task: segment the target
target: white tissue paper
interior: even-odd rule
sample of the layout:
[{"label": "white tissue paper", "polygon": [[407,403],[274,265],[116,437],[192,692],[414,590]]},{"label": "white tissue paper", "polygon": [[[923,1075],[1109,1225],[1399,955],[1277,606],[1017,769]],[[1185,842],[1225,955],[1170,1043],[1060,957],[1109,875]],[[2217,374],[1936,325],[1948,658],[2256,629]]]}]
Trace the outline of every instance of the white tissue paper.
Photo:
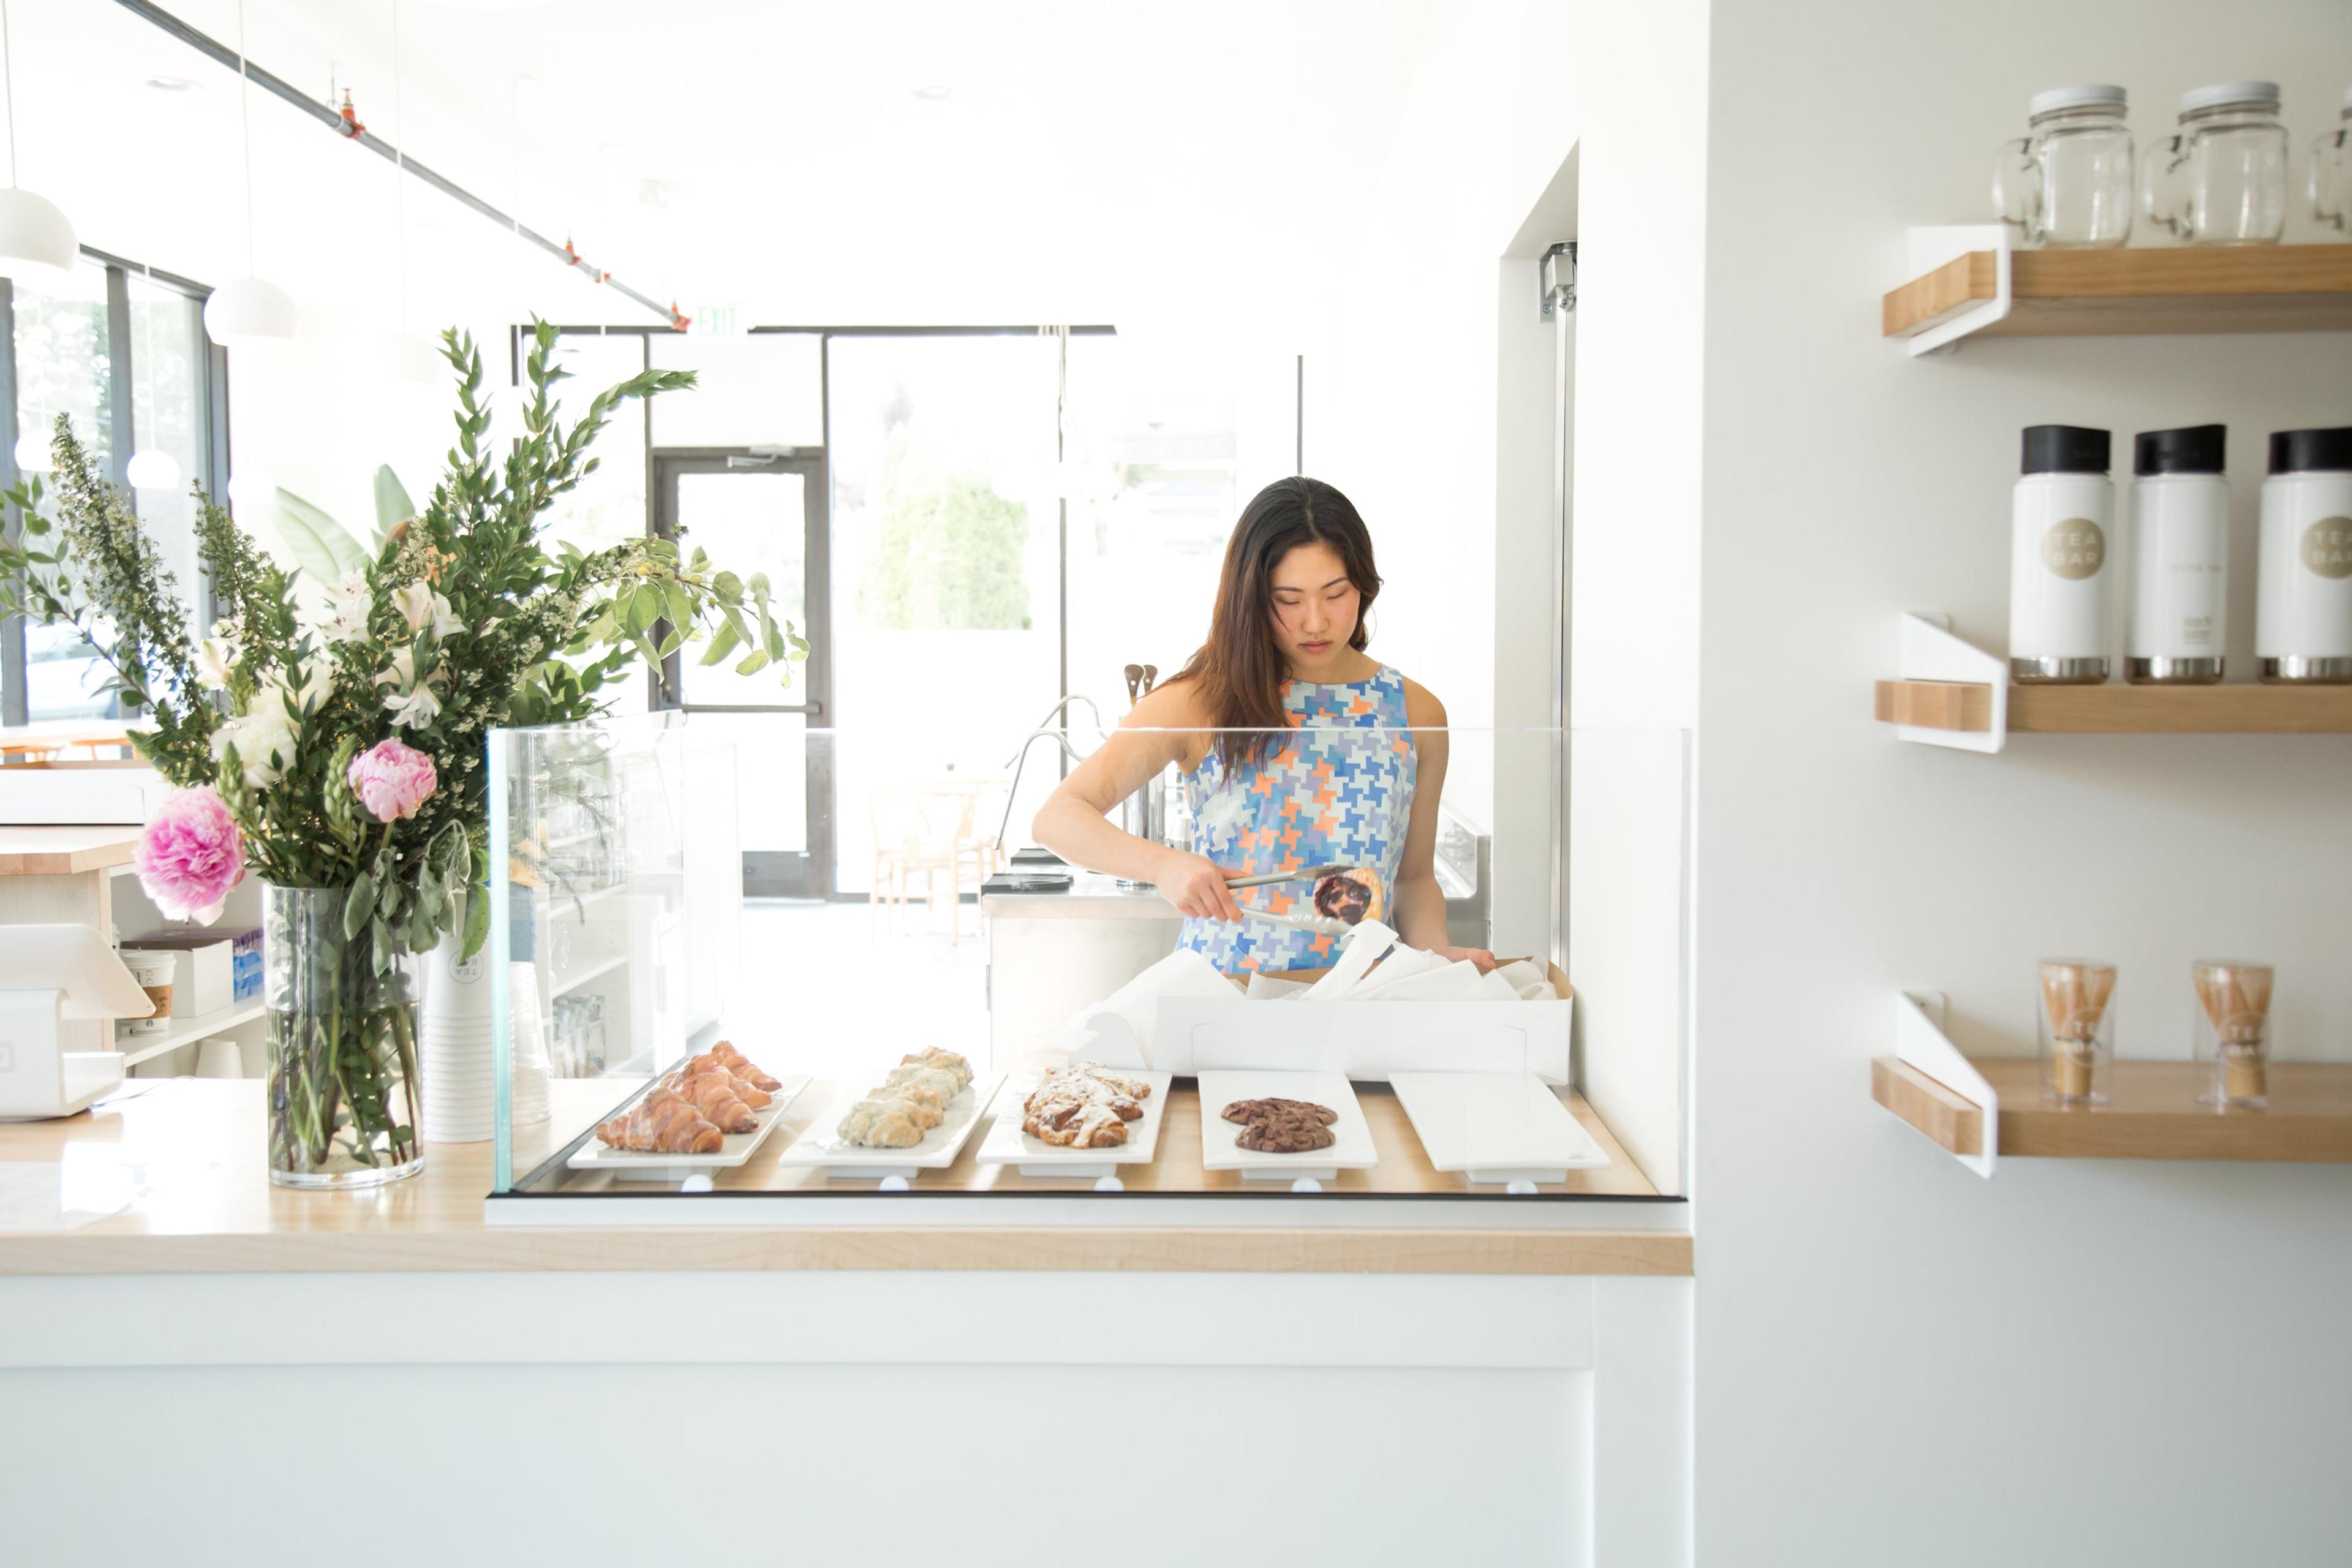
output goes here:
[{"label": "white tissue paper", "polygon": [[1297,999],[1310,989],[1310,982],[1281,979],[1264,973],[1252,972],[1245,992],[1246,1000],[1255,1001],[1277,1001]]},{"label": "white tissue paper", "polygon": [[1168,997],[1236,998],[1236,987],[1201,953],[1181,948],[1139,974],[1103,1001],[1075,1015],[1053,1044],[1109,1067],[1153,1071],[1153,1051],[1160,1001]]},{"label": "white tissue paper", "polygon": [[1347,999],[1376,962],[1396,946],[1399,933],[1376,920],[1366,920],[1352,929],[1345,938],[1340,957],[1330,972],[1317,981],[1305,994],[1304,1000],[1314,1002]]},{"label": "white tissue paper", "polygon": [[1520,960],[1502,966],[1495,973],[1512,987],[1512,996],[1521,1000],[1546,1000],[1554,998],[1556,994],[1545,968],[1530,960]]}]

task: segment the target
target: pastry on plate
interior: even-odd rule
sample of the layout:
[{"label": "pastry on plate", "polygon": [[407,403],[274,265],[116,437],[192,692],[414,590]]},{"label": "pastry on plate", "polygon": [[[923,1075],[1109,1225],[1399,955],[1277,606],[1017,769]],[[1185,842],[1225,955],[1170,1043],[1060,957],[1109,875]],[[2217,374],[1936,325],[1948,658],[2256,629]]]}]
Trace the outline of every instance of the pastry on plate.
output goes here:
[{"label": "pastry on plate", "polygon": [[954,1075],[943,1069],[925,1067],[901,1067],[891,1071],[878,1094],[914,1100],[944,1110],[965,1087]]},{"label": "pastry on plate", "polygon": [[676,1092],[657,1088],[625,1114],[601,1123],[596,1131],[600,1141],[614,1148],[628,1152],[702,1154],[719,1153],[723,1146],[720,1130]]},{"label": "pastry on plate", "polygon": [[960,1087],[969,1087],[974,1076],[969,1060],[961,1055],[936,1047],[902,1057],[901,1067],[916,1067],[938,1068],[952,1073],[958,1080]]},{"label": "pastry on plate", "polygon": [[733,1093],[733,1080],[722,1072],[695,1074],[672,1087],[703,1116],[726,1132],[748,1132],[756,1130],[757,1121],[753,1111]]},{"label": "pastry on plate", "polygon": [[1129,1138],[1126,1123],[1109,1106],[1075,1099],[1040,1100],[1034,1095],[1024,1106],[1024,1131],[1047,1144],[1060,1147],[1090,1148],[1124,1145]]},{"label": "pastry on plate", "polygon": [[1328,1126],[1339,1121],[1338,1112],[1329,1108],[1310,1102],[1277,1098],[1267,1098],[1239,1100],[1227,1105],[1221,1113],[1223,1120],[1244,1125],[1274,1115],[1305,1115]]},{"label": "pastry on plate", "polygon": [[1303,1152],[1331,1146],[1337,1141],[1328,1125],[1318,1119],[1297,1112],[1276,1112],[1248,1122],[1236,1141],[1241,1149],[1276,1153]]},{"label": "pastry on plate", "polygon": [[747,1080],[756,1088],[772,1094],[782,1088],[781,1082],[751,1063],[729,1042],[721,1041],[713,1047],[709,1054],[719,1058],[734,1077]]},{"label": "pastry on plate", "polygon": [[870,1099],[856,1103],[837,1126],[837,1136],[845,1142],[873,1147],[909,1148],[920,1142],[929,1128],[919,1123],[910,1113],[922,1109],[904,1100]]}]

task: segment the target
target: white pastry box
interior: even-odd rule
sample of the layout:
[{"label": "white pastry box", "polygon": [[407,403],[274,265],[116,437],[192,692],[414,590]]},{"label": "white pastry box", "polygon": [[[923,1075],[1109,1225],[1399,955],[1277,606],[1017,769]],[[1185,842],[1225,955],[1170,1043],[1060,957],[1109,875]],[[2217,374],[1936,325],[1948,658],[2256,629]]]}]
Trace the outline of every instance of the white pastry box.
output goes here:
[{"label": "white pastry box", "polygon": [[1158,998],[1156,1026],[1148,1045],[1125,1027],[1098,1029],[1095,1038],[1107,1050],[1152,1058],[1113,1063],[1189,1077],[1203,1070],[1336,1071],[1356,1081],[1383,1081],[1398,1071],[1528,1072],[1556,1085],[1570,1082],[1573,989],[1557,966],[1546,965],[1554,996],[1538,1000],[1251,1000],[1242,996],[1174,995]]}]

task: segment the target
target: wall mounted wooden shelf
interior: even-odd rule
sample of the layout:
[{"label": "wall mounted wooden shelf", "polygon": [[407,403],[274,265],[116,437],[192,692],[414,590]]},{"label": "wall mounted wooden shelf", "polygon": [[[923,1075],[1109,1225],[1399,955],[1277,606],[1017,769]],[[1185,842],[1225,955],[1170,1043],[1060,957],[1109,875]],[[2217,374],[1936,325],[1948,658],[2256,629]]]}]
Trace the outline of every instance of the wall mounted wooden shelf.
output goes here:
[{"label": "wall mounted wooden shelf", "polygon": [[[2102,1107],[2063,1107],[2041,1099],[2038,1065],[2032,1058],[1969,1058],[1968,1062],[1997,1094],[1997,1150],[2000,1156],[2352,1163],[2352,1063],[2273,1063],[2269,1107],[2263,1110],[2221,1111],[2196,1100],[2210,1081],[2210,1068],[2187,1062],[2118,1062],[2111,1103]],[[1890,1056],[1872,1062],[1873,1099],[1948,1152],[1966,1155],[1979,1147],[1984,1112],[1974,1102],[1911,1065]]]},{"label": "wall mounted wooden shelf", "polygon": [[[2221,248],[2193,247],[2009,251],[2008,310],[1972,328],[1972,336],[2105,335],[2352,331],[2352,246],[2310,245]],[[1883,335],[1896,338],[1916,337],[2000,298],[2000,248],[1968,250],[1923,271],[1883,296]]]},{"label": "wall mounted wooden shelf", "polygon": [[[2113,681],[2100,686],[2010,685],[2006,689],[2006,730],[2011,732],[2068,733],[2352,733],[2352,687],[2275,686],[2241,683],[2195,687],[2143,686]],[[1960,733],[1988,733],[1993,729],[1993,687],[1982,683],[1917,679],[1877,681],[1874,714],[1879,721]]]}]

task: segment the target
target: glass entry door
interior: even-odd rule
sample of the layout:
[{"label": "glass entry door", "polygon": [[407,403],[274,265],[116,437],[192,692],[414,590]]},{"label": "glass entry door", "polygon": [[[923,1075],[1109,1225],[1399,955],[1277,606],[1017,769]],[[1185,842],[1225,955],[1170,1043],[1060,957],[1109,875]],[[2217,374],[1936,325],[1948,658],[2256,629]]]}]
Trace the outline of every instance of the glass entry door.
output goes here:
[{"label": "glass entry door", "polygon": [[831,693],[829,531],[822,452],[655,451],[655,528],[745,579],[763,573],[770,583],[772,612],[808,639],[809,653],[786,687],[774,666],[747,676],[733,672],[740,655],[707,668],[697,663],[702,645],[691,646],[667,661],[655,704],[708,716],[701,722],[735,731],[746,894],[825,898],[834,891],[835,854],[832,816],[834,756],[824,736],[812,741],[808,731],[824,725]]}]

